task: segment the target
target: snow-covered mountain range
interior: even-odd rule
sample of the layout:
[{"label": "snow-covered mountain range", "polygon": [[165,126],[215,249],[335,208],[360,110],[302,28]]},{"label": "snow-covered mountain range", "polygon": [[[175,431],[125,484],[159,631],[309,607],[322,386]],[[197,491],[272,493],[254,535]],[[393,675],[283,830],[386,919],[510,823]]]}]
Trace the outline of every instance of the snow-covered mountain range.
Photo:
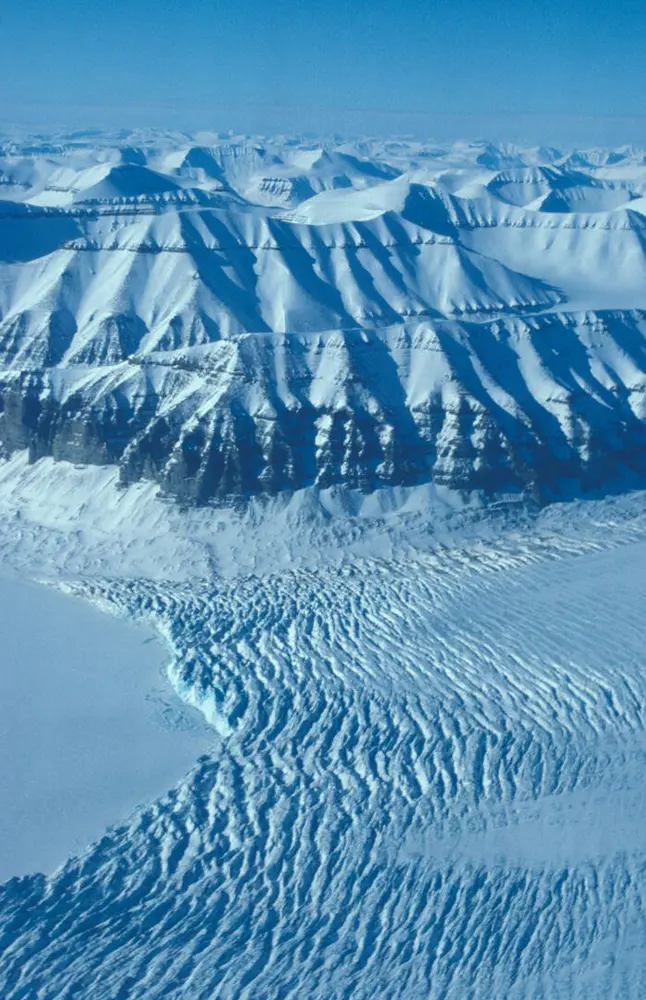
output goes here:
[{"label": "snow-covered mountain range", "polygon": [[[646,155],[636,149],[572,151],[463,143],[445,147],[408,140],[343,142],[143,133],[6,138],[0,150],[0,614],[2,877],[0,888],[0,995],[7,1000],[636,1000],[646,996],[644,605],[646,601]],[[71,594],[144,627],[125,635],[82,614]],[[43,596],[24,576],[68,593]]]},{"label": "snow-covered mountain range", "polygon": [[118,464],[124,482],[151,477],[171,494],[200,503],[219,496],[341,483],[365,489],[433,480],[453,487],[497,492],[530,487],[548,498],[644,475],[646,255],[646,154],[635,149],[575,152],[474,143],[442,147],[413,141],[310,142],[144,134],[136,136],[71,138],[58,144],[8,139],[0,149],[0,440],[5,454],[26,446],[34,458],[45,455],[81,462]]}]

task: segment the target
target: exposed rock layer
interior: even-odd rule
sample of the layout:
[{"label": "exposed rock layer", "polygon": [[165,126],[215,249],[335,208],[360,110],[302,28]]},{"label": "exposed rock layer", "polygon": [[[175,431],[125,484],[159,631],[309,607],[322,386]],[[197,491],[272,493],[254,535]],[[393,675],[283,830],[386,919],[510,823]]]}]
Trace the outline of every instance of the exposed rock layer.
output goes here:
[{"label": "exposed rock layer", "polygon": [[530,487],[542,498],[609,486],[628,473],[638,478],[646,472],[646,353],[643,347],[646,318],[642,313],[554,314],[482,324],[443,321],[365,332],[356,331],[309,335],[247,335],[204,347],[134,358],[112,366],[5,372],[0,381],[0,436],[5,455],[26,447],[34,460],[46,455],[79,463],[119,464],[123,483],[152,478],[179,500],[202,503],[218,497],[340,484],[368,491],[386,485],[407,485],[430,480],[458,489],[496,493]]}]

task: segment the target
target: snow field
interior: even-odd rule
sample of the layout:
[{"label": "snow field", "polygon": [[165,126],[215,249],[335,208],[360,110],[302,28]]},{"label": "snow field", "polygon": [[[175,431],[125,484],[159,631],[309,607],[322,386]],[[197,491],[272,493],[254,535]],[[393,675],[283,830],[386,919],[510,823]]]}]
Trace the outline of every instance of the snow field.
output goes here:
[{"label": "snow field", "polygon": [[[643,629],[645,525],[642,494],[613,500],[552,508],[534,522],[512,521],[492,531],[449,533],[432,550],[399,544],[396,517],[378,521],[396,543],[388,558],[346,556],[342,562],[321,558],[317,570],[281,568],[209,583],[88,580],[67,586],[123,613],[155,622],[173,649],[172,681],[176,691],[218,725],[220,742],[177,787],[46,881],[41,876],[10,883],[1,891],[7,949],[1,968],[5,996],[57,996],[72,988],[103,999],[125,991],[133,997],[435,997],[537,997],[641,996],[646,938],[641,887],[644,875],[641,795],[645,759]],[[285,545],[298,552],[298,530],[293,524]]]}]

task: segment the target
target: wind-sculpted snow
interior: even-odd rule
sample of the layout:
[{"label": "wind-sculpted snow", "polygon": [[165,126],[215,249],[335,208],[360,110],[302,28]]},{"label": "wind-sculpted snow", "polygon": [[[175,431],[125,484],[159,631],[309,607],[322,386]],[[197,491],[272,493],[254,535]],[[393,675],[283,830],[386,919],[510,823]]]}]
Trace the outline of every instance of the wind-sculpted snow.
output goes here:
[{"label": "wind-sculpted snow", "polygon": [[14,880],[1,889],[2,993],[4,997],[189,998],[314,997],[640,997],[643,993],[646,943],[642,785],[646,755],[642,612],[646,591],[646,523],[642,494],[631,499],[545,513],[537,522],[398,556],[345,559],[344,563],[187,585],[111,580],[67,584],[106,608],[155,622],[172,649],[171,681],[184,699],[199,706],[221,737],[214,754],[201,758],[184,783],[52,876]]}]

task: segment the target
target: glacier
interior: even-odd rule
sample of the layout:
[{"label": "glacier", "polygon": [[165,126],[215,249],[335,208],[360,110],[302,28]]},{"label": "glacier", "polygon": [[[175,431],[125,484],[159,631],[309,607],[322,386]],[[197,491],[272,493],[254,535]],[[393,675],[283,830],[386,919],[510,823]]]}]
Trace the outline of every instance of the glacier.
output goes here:
[{"label": "glacier", "polygon": [[[0,553],[18,580],[48,580],[68,608],[80,599],[157,634],[168,652],[166,699],[204,720],[190,764],[179,741],[166,789],[143,791],[127,808],[102,800],[104,828],[60,865],[12,872],[0,887],[0,992],[8,1000],[86,996],[93,1000],[419,998],[639,998],[646,988],[646,855],[644,851],[646,514],[645,444],[646,330],[646,152],[632,147],[568,151],[500,144],[217,136],[144,132],[47,138],[7,133],[0,149]],[[9,745],[2,768],[16,769]]]}]

